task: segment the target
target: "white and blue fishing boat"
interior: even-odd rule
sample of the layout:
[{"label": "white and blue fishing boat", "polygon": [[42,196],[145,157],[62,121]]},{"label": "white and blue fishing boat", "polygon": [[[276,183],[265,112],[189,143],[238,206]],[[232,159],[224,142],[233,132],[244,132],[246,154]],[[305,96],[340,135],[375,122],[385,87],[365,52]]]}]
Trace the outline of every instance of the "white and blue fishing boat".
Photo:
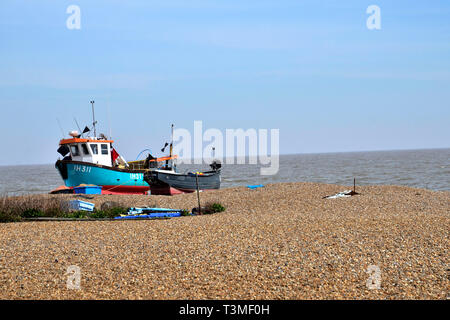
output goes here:
[{"label": "white and blue fishing boat", "polygon": [[[93,102],[92,100],[93,120],[93,130],[86,127],[81,134],[77,131],[73,131],[69,132],[70,138],[60,140],[58,152],[65,158],[57,160],[55,165],[61,176],[64,182],[65,186],[71,189],[81,185],[91,185],[102,186],[102,194],[147,194],[150,189],[149,185],[144,179],[144,173],[152,169],[157,169],[160,162],[167,162],[177,157],[175,156],[157,158],[149,157],[145,160],[126,162],[124,158],[117,153],[113,146],[114,141],[109,139],[103,134],[97,137],[95,124],[96,125]],[[94,136],[87,136],[83,137],[83,135],[89,135],[92,131]]]},{"label": "white and blue fishing boat", "polygon": [[[93,185],[102,186],[102,193],[107,194],[121,194],[125,193],[138,194],[146,194],[149,189],[149,185],[143,180],[144,174],[144,170],[134,170],[117,154],[113,147],[113,141],[95,137],[89,137],[83,138],[73,137],[69,139],[64,139],[60,141],[60,148],[57,150],[66,158],[57,161],[55,165],[59,172],[66,186],[72,188],[81,185]],[[72,133],[76,135],[77,131]]]},{"label": "white and blue fishing boat", "polygon": [[[178,158],[173,153],[173,124],[172,128],[172,142],[170,146],[170,156],[156,158],[149,154],[146,159],[128,162],[113,148],[114,141],[107,138],[104,134],[96,135],[96,125],[94,109],[94,101],[91,101],[92,105],[93,121],[92,129],[86,127],[81,134],[77,131],[69,132],[70,138],[60,140],[58,151],[64,158],[57,161],[55,165],[69,191],[78,186],[89,185],[102,186],[102,194],[146,194],[150,191],[152,195],[159,194],[168,195],[192,192],[198,188],[204,190],[220,188],[220,172],[221,164],[216,161],[211,165],[212,171],[201,173],[178,173],[174,160]],[[167,142],[161,152],[168,146]],[[93,136],[88,135],[93,132]]]}]

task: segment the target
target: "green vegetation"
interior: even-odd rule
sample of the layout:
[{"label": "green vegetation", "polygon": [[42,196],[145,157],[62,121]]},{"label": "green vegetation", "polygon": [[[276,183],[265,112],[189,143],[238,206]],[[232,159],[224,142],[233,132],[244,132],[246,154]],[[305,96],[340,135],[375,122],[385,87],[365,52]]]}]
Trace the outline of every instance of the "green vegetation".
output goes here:
[{"label": "green vegetation", "polygon": [[212,214],[221,212],[225,211],[226,208],[222,205],[219,203],[207,203],[203,210],[202,211],[203,214]]},{"label": "green vegetation", "polygon": [[98,210],[93,210],[95,211],[91,214],[90,215],[91,218],[113,218],[123,214],[126,214],[128,210],[128,208],[120,207],[114,207],[106,209],[97,211]]},{"label": "green vegetation", "polygon": [[95,208],[93,212],[83,211],[77,211],[67,212],[62,215],[62,217],[67,218],[74,218],[81,219],[85,218],[96,219],[111,219],[127,212],[128,208],[118,207],[113,207],[115,208],[110,208],[103,210],[96,210]]},{"label": "green vegetation", "polygon": [[67,205],[68,198],[60,199],[54,197],[42,198],[42,196],[28,195],[30,196],[10,197],[0,197],[0,222],[16,222],[31,218],[39,218],[41,217],[83,219],[89,218],[96,219],[111,219],[122,214],[126,213],[128,209],[120,206],[102,206],[101,210],[94,209],[94,212],[80,211],[74,211],[68,210]]},{"label": "green vegetation", "polygon": [[0,197],[0,222],[9,222],[20,221],[24,218],[33,218],[46,216],[57,217],[61,216],[63,212],[61,209],[61,205],[60,200],[52,197],[46,198],[38,197],[40,196],[28,195],[30,196],[10,197]]},{"label": "green vegetation", "polygon": [[190,216],[191,214],[188,210],[184,209],[181,211],[181,216]]},{"label": "green vegetation", "polygon": [[[128,209],[115,202],[108,201],[103,203],[100,207],[92,212],[84,211],[77,211],[69,210],[67,203],[75,198],[71,197],[50,196],[44,197],[41,195],[26,195],[28,196],[8,197],[0,197],[0,222],[16,222],[36,218],[59,218],[82,219],[110,219],[127,213]],[[201,209],[202,214],[212,214],[225,211],[225,207],[221,203],[211,202]],[[192,214],[187,210],[182,210],[181,216],[189,216]]]},{"label": "green vegetation", "polygon": [[40,217],[44,216],[44,212],[38,209],[33,208],[31,209],[26,209],[21,215],[21,217],[28,218]]}]

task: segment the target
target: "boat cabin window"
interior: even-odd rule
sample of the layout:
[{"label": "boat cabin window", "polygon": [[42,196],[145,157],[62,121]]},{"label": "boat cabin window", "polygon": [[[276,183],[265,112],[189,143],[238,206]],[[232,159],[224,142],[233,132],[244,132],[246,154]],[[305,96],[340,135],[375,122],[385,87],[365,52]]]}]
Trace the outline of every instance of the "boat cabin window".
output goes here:
[{"label": "boat cabin window", "polygon": [[106,144],[101,144],[101,149],[102,155],[108,155],[108,145]]},{"label": "boat cabin window", "polygon": [[97,155],[98,153],[98,145],[96,144],[90,144],[91,149],[93,154]]},{"label": "boat cabin window", "polygon": [[83,144],[81,145],[83,150],[84,155],[89,155],[89,151],[86,144]]},{"label": "boat cabin window", "polygon": [[77,145],[71,145],[70,149],[71,148],[72,157],[73,156],[79,156],[80,154],[79,149]]}]

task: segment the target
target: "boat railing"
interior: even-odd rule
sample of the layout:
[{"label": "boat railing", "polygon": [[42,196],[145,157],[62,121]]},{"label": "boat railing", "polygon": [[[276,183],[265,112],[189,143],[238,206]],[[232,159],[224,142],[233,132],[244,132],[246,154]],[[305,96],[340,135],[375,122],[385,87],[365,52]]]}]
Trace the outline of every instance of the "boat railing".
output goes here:
[{"label": "boat railing", "polygon": [[158,158],[151,159],[147,161],[148,160],[142,160],[132,161],[128,162],[129,168],[129,169],[134,170],[148,170],[152,168],[157,168],[159,162],[163,162],[179,158],[177,157],[179,156],[175,155],[173,156],[170,156]]}]

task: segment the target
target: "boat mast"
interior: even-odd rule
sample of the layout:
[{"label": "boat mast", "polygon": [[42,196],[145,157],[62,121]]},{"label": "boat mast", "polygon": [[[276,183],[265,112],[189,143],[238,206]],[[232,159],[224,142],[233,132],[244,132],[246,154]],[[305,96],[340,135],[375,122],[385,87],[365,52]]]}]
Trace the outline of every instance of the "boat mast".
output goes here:
[{"label": "boat mast", "polygon": [[96,137],[96,124],[97,122],[95,120],[95,116],[94,105],[95,101],[93,100],[89,102],[92,104],[93,123],[94,133],[94,137]]},{"label": "boat mast", "polygon": [[171,166],[173,169],[174,165],[174,162],[172,158],[173,152],[173,130],[174,126],[172,123],[171,128],[171,136],[170,153],[170,160]]},{"label": "boat mast", "polygon": [[173,151],[173,134],[174,126],[172,123],[171,128],[171,137],[170,152],[170,157],[172,157]]}]

